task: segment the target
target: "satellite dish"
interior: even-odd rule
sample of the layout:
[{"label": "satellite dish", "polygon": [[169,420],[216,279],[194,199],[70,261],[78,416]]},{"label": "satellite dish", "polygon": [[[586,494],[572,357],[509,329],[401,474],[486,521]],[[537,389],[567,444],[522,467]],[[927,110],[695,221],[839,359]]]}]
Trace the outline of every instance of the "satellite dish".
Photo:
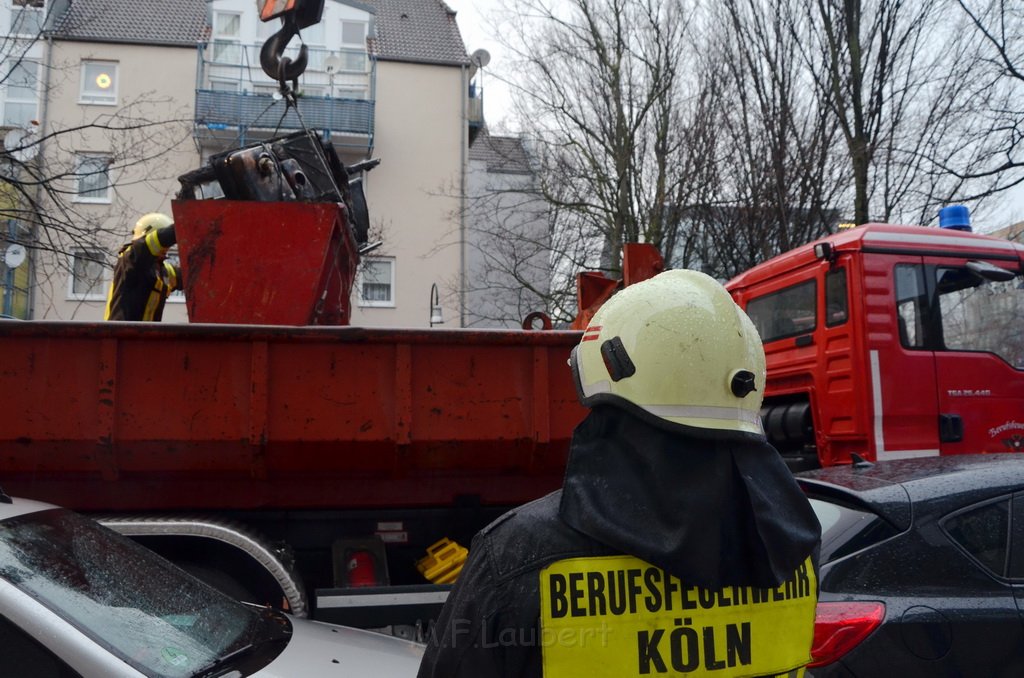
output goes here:
[{"label": "satellite dish", "polygon": [[13,269],[18,267],[25,261],[26,255],[26,248],[20,244],[12,243],[7,248],[4,257],[4,262],[8,268]]},{"label": "satellite dish", "polygon": [[342,60],[337,54],[331,54],[325,59],[324,64],[325,69],[329,74],[340,70],[343,64]]},{"label": "satellite dish", "polygon": [[33,129],[14,128],[8,132],[4,139],[4,147],[8,154],[15,160],[19,162],[25,162],[34,158],[37,154],[39,150],[38,142],[39,138],[37,130]]},{"label": "satellite dish", "polygon": [[474,51],[470,57],[471,64],[479,68],[484,68],[490,63],[491,55],[487,50],[481,48]]}]

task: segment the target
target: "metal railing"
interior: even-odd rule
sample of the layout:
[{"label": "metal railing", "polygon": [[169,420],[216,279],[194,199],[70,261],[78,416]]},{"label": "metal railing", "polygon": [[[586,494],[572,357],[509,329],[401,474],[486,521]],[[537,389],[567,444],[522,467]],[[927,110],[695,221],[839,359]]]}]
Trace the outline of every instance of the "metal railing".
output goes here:
[{"label": "metal railing", "polygon": [[[287,108],[278,91],[279,84],[263,73],[259,63],[260,45],[215,41],[199,45],[195,117],[197,127],[212,130],[228,129],[285,131],[299,129],[301,125],[296,111]],[[298,84],[298,104],[301,117],[307,127],[328,130],[333,134],[372,138],[374,125],[376,61],[363,50],[331,49],[308,47],[309,63]],[[284,55],[294,58],[298,51],[291,47]]]}]

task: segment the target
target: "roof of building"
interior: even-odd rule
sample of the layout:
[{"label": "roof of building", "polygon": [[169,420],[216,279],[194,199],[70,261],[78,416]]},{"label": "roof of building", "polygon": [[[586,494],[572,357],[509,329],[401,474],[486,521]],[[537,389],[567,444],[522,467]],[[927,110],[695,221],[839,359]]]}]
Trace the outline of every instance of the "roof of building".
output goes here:
[{"label": "roof of building", "polygon": [[74,0],[66,12],[56,23],[54,37],[57,39],[170,46],[194,46],[205,38],[207,29],[206,0],[178,0],[171,2],[160,0]]},{"label": "roof of building", "polygon": [[529,157],[522,139],[517,137],[492,136],[484,129],[479,135],[469,150],[469,157],[471,161],[486,161],[488,173],[528,174],[532,173]]},{"label": "roof of building", "polygon": [[[174,2],[158,0],[73,0],[68,9],[56,23],[54,37],[58,39],[102,42],[181,46],[192,46],[206,39],[208,33],[206,0],[181,0]],[[467,65],[469,61],[464,43],[456,21],[456,13],[441,0],[359,0],[345,3],[364,8],[376,15],[376,33],[369,39],[369,48],[380,60],[449,65]]]},{"label": "roof of building", "polygon": [[358,4],[370,8],[377,17],[375,36],[370,40],[370,49],[380,60],[438,64],[465,65],[469,63],[464,42],[456,22],[456,13],[441,0],[359,0]]}]

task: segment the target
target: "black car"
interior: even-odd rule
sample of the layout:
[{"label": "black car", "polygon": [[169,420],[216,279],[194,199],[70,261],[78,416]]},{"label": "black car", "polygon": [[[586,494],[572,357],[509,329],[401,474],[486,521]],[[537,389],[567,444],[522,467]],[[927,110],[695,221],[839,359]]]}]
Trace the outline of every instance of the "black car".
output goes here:
[{"label": "black car", "polygon": [[950,456],[856,464],[801,473],[796,478],[809,497],[822,525],[820,596],[815,632],[814,657],[807,674],[815,677],[916,676],[1024,676],[1024,477],[1024,455],[994,454]]}]

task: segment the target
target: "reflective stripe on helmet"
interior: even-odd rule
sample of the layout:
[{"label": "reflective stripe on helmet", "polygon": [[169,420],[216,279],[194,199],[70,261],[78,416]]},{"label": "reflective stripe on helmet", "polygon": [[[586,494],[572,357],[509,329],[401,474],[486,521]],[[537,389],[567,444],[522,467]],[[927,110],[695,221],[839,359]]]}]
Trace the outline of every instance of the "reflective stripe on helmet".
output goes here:
[{"label": "reflective stripe on helmet", "polygon": [[738,421],[760,427],[760,418],[759,413],[746,410],[738,407],[734,408],[724,407],[700,406],[641,405],[639,406],[657,417],[668,418],[705,419],[729,421]]},{"label": "reflective stripe on helmet", "polygon": [[[729,421],[737,421],[761,428],[760,412],[752,411],[739,407],[695,406],[679,405],[651,405],[640,403],[633,403],[638,407],[657,417],[667,419],[699,419]],[[583,388],[584,395],[588,398],[601,393],[614,393],[611,383],[606,380],[586,384]],[[583,366],[577,365],[582,377]]]}]

